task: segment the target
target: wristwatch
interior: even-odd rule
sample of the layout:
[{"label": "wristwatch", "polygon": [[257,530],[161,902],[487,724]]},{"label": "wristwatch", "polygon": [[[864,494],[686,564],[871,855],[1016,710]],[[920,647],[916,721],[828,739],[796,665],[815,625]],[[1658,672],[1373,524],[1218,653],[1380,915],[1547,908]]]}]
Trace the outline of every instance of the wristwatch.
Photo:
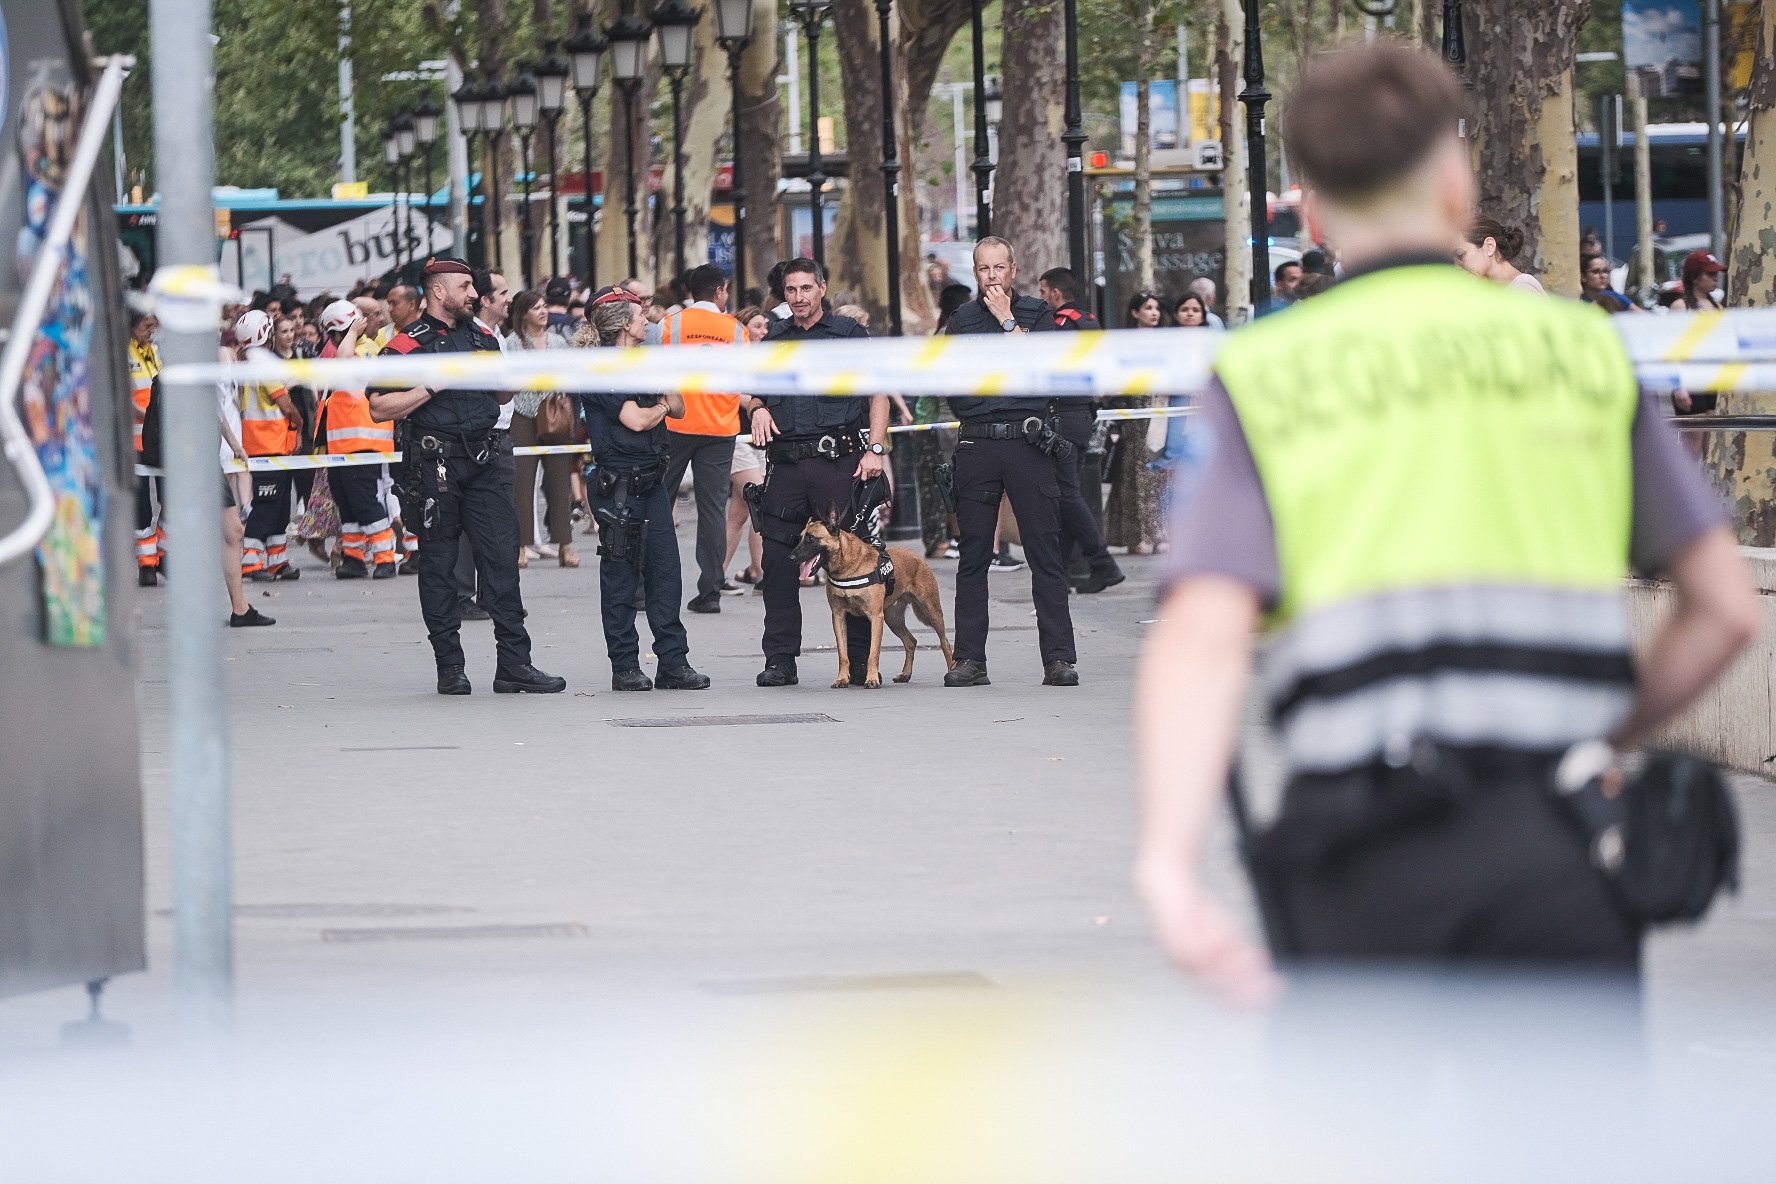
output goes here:
[{"label": "wristwatch", "polygon": [[1009,333],[1014,331],[1019,327],[1017,320],[1011,316],[1001,322],[1001,327],[1003,331]]},{"label": "wristwatch", "polygon": [[873,442],[868,445],[867,451],[879,456],[885,454],[885,448],[883,444],[879,442]]}]

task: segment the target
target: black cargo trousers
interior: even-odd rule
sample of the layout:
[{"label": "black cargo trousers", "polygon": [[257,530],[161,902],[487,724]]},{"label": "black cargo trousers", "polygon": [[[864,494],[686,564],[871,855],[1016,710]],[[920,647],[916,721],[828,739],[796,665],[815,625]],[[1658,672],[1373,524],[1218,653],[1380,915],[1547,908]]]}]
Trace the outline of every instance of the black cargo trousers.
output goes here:
[{"label": "black cargo trousers", "polygon": [[1069,588],[1060,542],[1060,481],[1057,461],[1023,439],[964,438],[959,439],[954,458],[954,489],[960,532],[960,550],[955,599],[955,657],[985,662],[989,627],[988,582],[1000,499],[1008,496],[1020,530],[1038,621],[1040,661],[1077,661],[1068,600]]},{"label": "black cargo trousers", "polygon": [[[844,511],[851,500],[857,466],[863,453],[837,457],[816,456],[794,461],[769,461],[763,494],[754,522],[763,540],[763,570],[760,586],[764,600],[765,622],[762,647],[767,665],[791,666],[802,649],[802,617],[797,566],[789,557],[809,520]],[[870,646],[870,626],[863,618],[847,617],[848,652],[853,658],[853,679],[861,684]]]}]

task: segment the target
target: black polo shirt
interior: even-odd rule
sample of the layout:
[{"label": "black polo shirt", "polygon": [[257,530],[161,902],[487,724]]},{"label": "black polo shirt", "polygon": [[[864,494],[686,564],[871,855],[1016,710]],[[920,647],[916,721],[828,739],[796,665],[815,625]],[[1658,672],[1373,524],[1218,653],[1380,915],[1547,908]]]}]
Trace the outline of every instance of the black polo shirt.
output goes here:
[{"label": "black polo shirt", "polygon": [[[865,429],[868,424],[869,402],[863,397],[767,395],[760,399],[770,411],[780,435],[787,439],[809,438],[839,432]],[[864,338],[870,336],[863,326],[851,318],[825,313],[812,325],[804,329],[791,320],[773,322],[767,332],[765,342],[803,341]]]},{"label": "black polo shirt", "polygon": [[620,415],[624,403],[633,402],[644,408],[657,406],[663,396],[655,394],[586,393],[580,396],[585,415],[592,454],[599,464],[621,472],[650,468],[666,458],[671,446],[666,420],[644,432],[637,432],[621,424]]},{"label": "black polo shirt", "polygon": [[[489,390],[449,390],[435,390],[431,399],[405,418],[412,428],[468,439],[483,438],[493,431],[499,419],[501,404],[496,392]],[[480,327],[471,316],[453,326],[427,313],[399,333],[381,351],[381,355],[499,351],[498,339]]]},{"label": "black polo shirt", "polygon": [[[991,421],[1012,420],[1048,413],[1050,400],[1047,396],[1019,396],[1015,397],[952,397],[949,402],[959,418],[965,421]],[[946,325],[946,334],[1005,334],[1005,329],[979,297],[958,308]],[[1056,328],[1052,309],[1043,301],[1035,296],[1020,295],[1013,298],[1010,312],[1020,327],[1032,333],[1052,331]]]}]

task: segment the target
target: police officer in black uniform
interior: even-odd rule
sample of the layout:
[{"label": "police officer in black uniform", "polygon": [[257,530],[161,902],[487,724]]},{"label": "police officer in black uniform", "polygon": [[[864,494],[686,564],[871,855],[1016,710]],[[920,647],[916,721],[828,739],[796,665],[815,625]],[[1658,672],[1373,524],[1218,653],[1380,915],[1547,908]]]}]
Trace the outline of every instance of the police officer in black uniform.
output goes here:
[{"label": "police officer in black uniform", "polygon": [[[664,394],[595,393],[582,395],[592,452],[597,462],[588,490],[599,533],[601,614],[614,691],[698,690],[710,687],[710,679],[688,665],[688,636],[679,614],[682,574],[672,514],[673,492],[665,481],[672,441],[665,421],[684,417],[685,405],[681,393]],[[636,341],[645,334],[646,319],[639,300],[623,288],[602,289],[593,299],[588,311],[602,345],[615,345],[626,329]],[[653,680],[640,669],[635,600],[645,570],[646,611],[659,667]]]},{"label": "police officer in black uniform", "polygon": [[[768,468],[763,490],[751,486],[754,526],[763,539],[763,573],[760,584],[765,603],[764,668],[755,680],[761,688],[795,685],[802,626],[797,566],[789,557],[809,519],[848,509],[857,483],[881,476],[890,403],[886,397],[767,396],[747,400],[754,444],[767,449]],[[791,320],[773,322],[765,341],[778,342],[868,337],[867,331],[854,320],[825,312],[826,279],[821,265],[805,257],[789,261],[783,277],[785,299],[791,310]],[[849,616],[847,623],[853,683],[860,686],[865,678],[870,632],[867,621]]]},{"label": "police officer in black uniform", "polygon": [[[400,421],[396,438],[404,455],[400,479],[404,524],[420,539],[418,584],[421,607],[438,668],[437,693],[460,696],[472,693],[459,637],[460,605],[453,575],[460,535],[466,535],[475,554],[483,605],[493,619],[498,658],[493,687],[499,693],[563,691],[566,680],[540,672],[532,665],[516,566],[519,547],[508,438],[496,429],[501,404],[512,398],[510,393],[418,387],[405,390],[370,390],[368,397],[374,419]],[[498,351],[498,342],[472,315],[476,296],[471,267],[458,259],[436,258],[427,262],[423,275],[425,304],[420,319],[391,340],[383,354]]]},{"label": "police officer in black uniform", "polygon": [[[1059,430],[1074,446],[1071,456],[1059,460],[1061,543],[1063,560],[1070,560],[1076,545],[1090,571],[1074,585],[1076,592],[1096,593],[1123,582],[1126,577],[1109,552],[1098,520],[1084,494],[1088,448],[1096,427],[1096,400],[1086,395],[1056,398],[1056,421]],[[1079,306],[1079,280],[1069,268],[1054,268],[1044,273],[1039,282],[1039,297],[1052,309],[1056,329],[1064,331],[1097,331],[1102,327],[1096,317]]]},{"label": "police officer in black uniform", "polygon": [[[1045,686],[1077,686],[1078,680],[1065,562],[1060,546],[1060,466],[1073,447],[1058,430],[1051,399],[1033,397],[954,397],[949,402],[961,421],[954,463],[954,499],[961,530],[955,606],[955,665],[945,676],[946,687],[987,686],[988,573],[1001,498],[1008,496],[1018,522],[1031,576]],[[1011,244],[999,237],[986,237],[975,245],[974,266],[979,296],[956,311],[945,331],[950,334],[1020,334],[1055,330],[1053,311],[1039,298],[1015,295],[1016,264]]]}]

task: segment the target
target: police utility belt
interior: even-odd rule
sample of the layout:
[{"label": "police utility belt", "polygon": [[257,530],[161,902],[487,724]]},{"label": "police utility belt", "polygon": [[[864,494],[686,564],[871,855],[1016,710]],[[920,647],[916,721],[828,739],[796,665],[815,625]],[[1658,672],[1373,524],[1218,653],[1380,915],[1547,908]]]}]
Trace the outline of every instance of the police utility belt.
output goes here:
[{"label": "police utility belt", "polygon": [[647,517],[631,503],[652,493],[661,486],[666,470],[665,462],[661,462],[644,468],[621,471],[602,464],[592,473],[598,502],[593,510],[599,533],[599,555],[612,561],[633,564],[640,563]]},{"label": "police utility belt", "polygon": [[768,460],[777,463],[793,463],[817,457],[832,459],[853,455],[862,452],[866,446],[863,432],[855,428],[813,437],[801,437],[790,439],[779,437],[766,446]]},{"label": "police utility belt", "polygon": [[451,436],[423,429],[409,429],[404,432],[402,445],[404,454],[427,459],[438,458],[466,458],[481,464],[487,464],[497,452],[500,441],[504,433],[494,430],[481,437],[469,438]]},{"label": "police utility belt", "polygon": [[1072,454],[1073,444],[1059,433],[1051,421],[1041,416],[1031,415],[1020,420],[1000,421],[964,421],[959,428],[959,437],[970,439],[1021,440],[1035,447],[1045,455],[1057,458],[1064,458]]}]

